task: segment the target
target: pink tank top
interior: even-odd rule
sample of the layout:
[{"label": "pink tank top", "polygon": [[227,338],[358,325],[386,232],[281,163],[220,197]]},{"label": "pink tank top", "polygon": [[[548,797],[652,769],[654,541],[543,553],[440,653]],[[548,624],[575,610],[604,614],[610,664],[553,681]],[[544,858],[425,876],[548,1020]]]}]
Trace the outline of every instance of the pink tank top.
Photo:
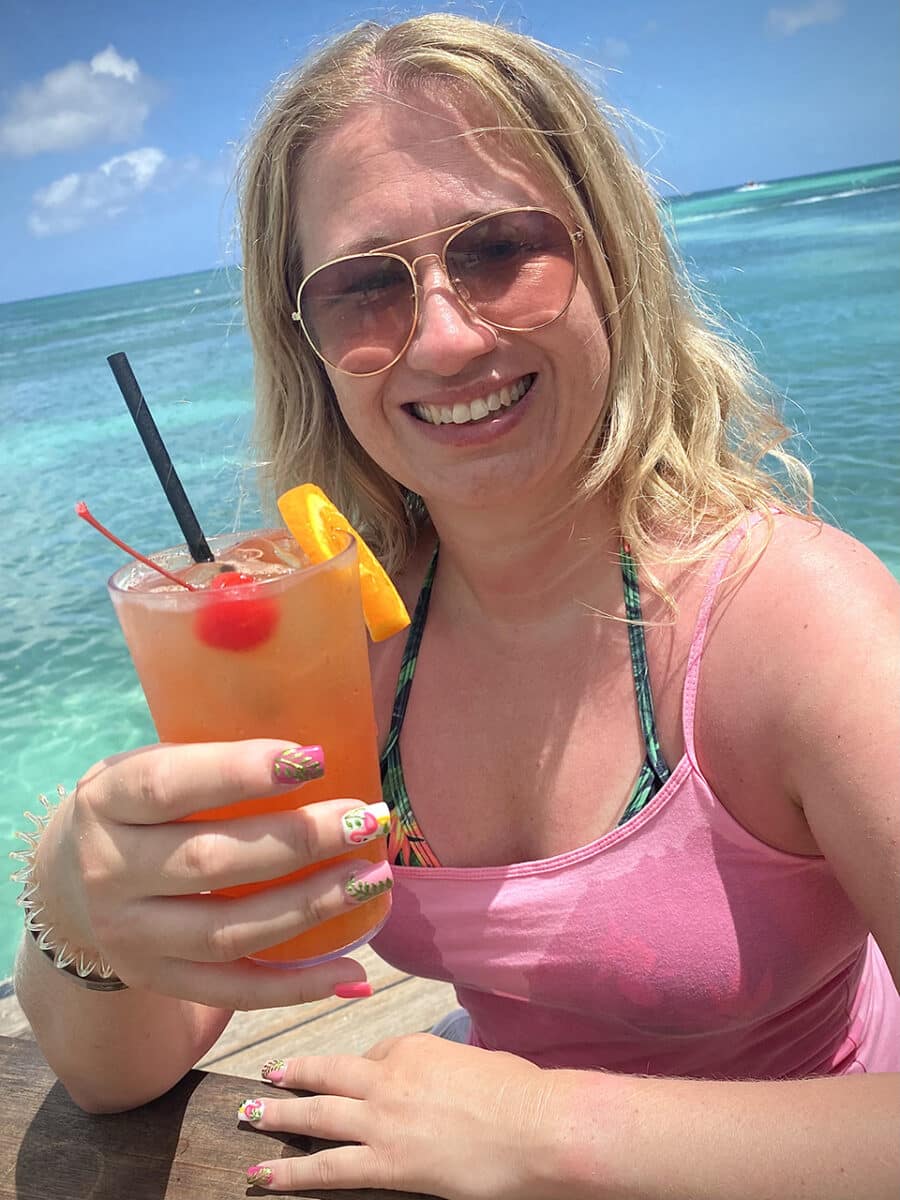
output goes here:
[{"label": "pink tank top", "polygon": [[715,592],[738,536],[731,537],[713,571],[699,614],[688,660],[683,699],[684,755],[661,790],[638,814],[589,845],[545,860],[482,868],[394,867],[393,916],[372,945],[383,958],[406,973],[450,982],[472,1019],[472,1044],[518,1054],[545,1068],[605,1069],[625,1073],[702,1078],[773,1079],[858,1071],[900,1070],[900,999],[878,948],[823,857],[788,854],[761,842],[734,819],[717,799],[698,766],[694,741],[695,704],[704,644]]}]

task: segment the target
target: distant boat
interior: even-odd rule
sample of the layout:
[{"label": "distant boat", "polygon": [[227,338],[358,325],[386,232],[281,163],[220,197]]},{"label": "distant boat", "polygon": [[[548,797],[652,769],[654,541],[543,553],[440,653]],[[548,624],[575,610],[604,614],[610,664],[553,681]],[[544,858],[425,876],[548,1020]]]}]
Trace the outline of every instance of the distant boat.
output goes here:
[{"label": "distant boat", "polygon": [[743,192],[763,189],[768,186],[767,184],[754,181],[749,181],[735,189],[737,192]]}]

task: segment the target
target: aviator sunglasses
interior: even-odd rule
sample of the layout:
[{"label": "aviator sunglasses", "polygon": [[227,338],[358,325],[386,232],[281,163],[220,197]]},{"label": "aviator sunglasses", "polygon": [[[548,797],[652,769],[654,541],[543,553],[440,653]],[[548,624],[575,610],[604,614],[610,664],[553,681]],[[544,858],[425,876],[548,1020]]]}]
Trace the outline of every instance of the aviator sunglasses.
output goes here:
[{"label": "aviator sunglasses", "polygon": [[[584,239],[583,229],[570,230],[557,215],[536,207],[507,209],[370,250],[329,261],[305,277],[298,290],[296,311],[292,313],[317,356],[334,369],[353,376],[371,376],[387,370],[401,358],[413,338],[419,315],[420,286],[416,274],[416,265],[428,258],[437,259],[461,304],[476,317],[496,329],[526,333],[551,324],[569,308],[578,280],[577,247]],[[441,250],[409,259],[395,252],[401,246],[447,233]]]}]

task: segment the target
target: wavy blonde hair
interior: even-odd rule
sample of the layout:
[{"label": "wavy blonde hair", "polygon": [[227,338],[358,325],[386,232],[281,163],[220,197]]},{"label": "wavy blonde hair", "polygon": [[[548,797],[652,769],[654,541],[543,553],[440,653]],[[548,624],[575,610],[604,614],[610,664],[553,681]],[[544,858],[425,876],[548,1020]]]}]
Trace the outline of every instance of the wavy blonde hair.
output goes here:
[{"label": "wavy blonde hair", "polygon": [[[375,464],[345,425],[325,372],[290,318],[303,268],[293,231],[294,183],[310,148],[356,107],[378,98],[449,91],[494,114],[513,151],[555,180],[586,235],[583,252],[591,256],[610,343],[611,367],[606,405],[586,449],[581,489],[586,497],[605,489],[616,507],[620,530],[645,566],[663,557],[695,561],[752,510],[811,511],[812,486],[808,470],[782,446],[791,433],[779,420],[770,393],[745,352],[728,340],[693,291],[663,231],[653,192],[643,171],[628,157],[615,131],[622,119],[549,49],[524,35],[456,15],[431,14],[388,27],[366,22],[333,41],[276,87],[245,154],[240,175],[245,307],[255,355],[257,402],[256,442],[262,461],[262,487],[269,496],[304,480],[316,481],[353,521],[391,572],[405,565],[426,514],[421,502]],[[767,457],[777,466],[779,479],[761,467]]]}]

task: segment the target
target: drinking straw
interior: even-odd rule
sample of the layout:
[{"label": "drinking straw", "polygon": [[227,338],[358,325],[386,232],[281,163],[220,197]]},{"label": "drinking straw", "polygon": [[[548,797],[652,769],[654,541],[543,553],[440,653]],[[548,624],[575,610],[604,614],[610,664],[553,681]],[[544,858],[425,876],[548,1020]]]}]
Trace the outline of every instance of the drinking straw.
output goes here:
[{"label": "drinking straw", "polygon": [[170,505],[183,534],[194,563],[211,562],[215,560],[179,478],[125,353],[120,352],[108,356],[107,360]]}]

